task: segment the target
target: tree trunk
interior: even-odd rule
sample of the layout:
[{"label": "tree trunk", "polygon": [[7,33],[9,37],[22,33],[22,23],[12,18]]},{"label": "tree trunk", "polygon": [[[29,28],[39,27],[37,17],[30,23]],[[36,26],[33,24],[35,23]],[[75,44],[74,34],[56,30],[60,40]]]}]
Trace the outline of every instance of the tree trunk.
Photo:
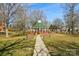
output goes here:
[{"label": "tree trunk", "polygon": [[8,27],[6,23],[5,22],[5,27],[6,33],[6,37],[9,37],[8,31]]},{"label": "tree trunk", "polygon": [[8,29],[6,29],[6,37],[9,37],[8,33]]},{"label": "tree trunk", "polygon": [[74,34],[74,23],[72,21],[72,28],[71,26],[72,30],[71,33]]}]

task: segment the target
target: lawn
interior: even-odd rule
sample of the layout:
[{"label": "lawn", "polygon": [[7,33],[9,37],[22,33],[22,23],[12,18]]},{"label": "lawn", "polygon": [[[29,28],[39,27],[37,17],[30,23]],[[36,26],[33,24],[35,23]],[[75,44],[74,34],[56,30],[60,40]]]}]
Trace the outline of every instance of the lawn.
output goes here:
[{"label": "lawn", "polygon": [[35,44],[35,40],[33,35],[32,34],[32,38],[27,38],[27,36],[20,36],[5,38],[7,37],[0,37],[0,56],[32,56],[33,54],[33,52]]},{"label": "lawn", "polygon": [[49,33],[51,34],[46,34],[42,35],[45,37],[43,38],[45,45],[46,45],[48,49],[50,54],[53,56],[72,56],[79,55],[79,35],[73,35],[65,34],[53,33]]}]

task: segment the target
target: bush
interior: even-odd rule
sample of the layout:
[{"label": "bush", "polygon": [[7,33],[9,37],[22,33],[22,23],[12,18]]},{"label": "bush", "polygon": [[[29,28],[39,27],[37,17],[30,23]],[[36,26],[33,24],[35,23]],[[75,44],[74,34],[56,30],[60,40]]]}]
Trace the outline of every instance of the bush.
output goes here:
[{"label": "bush", "polygon": [[4,32],[0,32],[0,35],[4,35],[6,33]]},{"label": "bush", "polygon": [[20,31],[18,32],[17,32],[11,35],[14,37],[15,36],[21,36],[26,35],[24,31]]}]

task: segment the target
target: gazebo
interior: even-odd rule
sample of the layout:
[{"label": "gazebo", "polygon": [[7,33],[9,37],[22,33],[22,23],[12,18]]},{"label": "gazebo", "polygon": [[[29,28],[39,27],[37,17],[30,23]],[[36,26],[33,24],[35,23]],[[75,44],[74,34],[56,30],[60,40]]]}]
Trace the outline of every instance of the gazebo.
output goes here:
[{"label": "gazebo", "polygon": [[34,29],[36,33],[38,33],[42,32],[45,28],[45,24],[40,20],[39,19],[33,27],[33,29]]}]

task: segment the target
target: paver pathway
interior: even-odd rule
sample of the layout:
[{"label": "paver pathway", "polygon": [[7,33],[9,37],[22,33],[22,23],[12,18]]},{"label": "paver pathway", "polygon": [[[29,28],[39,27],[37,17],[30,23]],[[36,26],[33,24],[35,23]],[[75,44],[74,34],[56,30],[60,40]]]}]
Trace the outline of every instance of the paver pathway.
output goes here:
[{"label": "paver pathway", "polygon": [[39,35],[37,35],[36,40],[36,42],[34,52],[33,56],[50,56],[50,55],[47,48],[46,47],[43,41],[41,36]]}]

